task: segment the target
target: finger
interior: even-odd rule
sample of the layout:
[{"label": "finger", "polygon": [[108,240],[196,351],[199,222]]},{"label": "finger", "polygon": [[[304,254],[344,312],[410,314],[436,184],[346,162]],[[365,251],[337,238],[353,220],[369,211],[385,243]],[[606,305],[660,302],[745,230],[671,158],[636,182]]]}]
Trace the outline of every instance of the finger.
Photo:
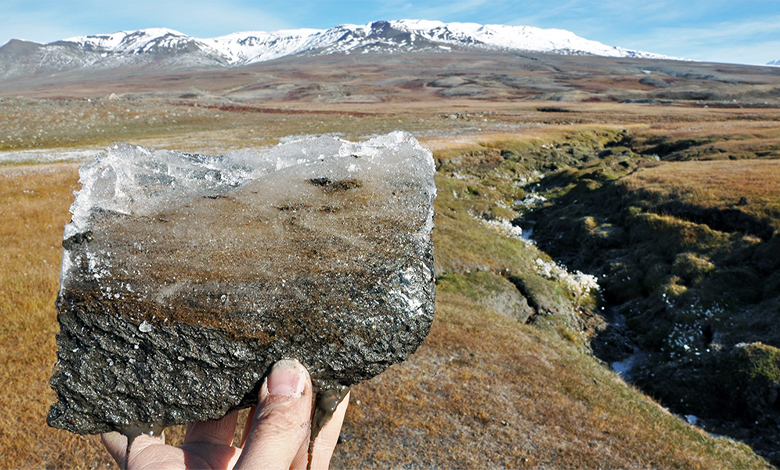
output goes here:
[{"label": "finger", "polygon": [[262,468],[267,469],[289,469],[295,457],[308,440],[310,426],[312,399],[312,386],[308,372],[299,362],[292,360],[282,360],[275,364],[260,390],[258,408],[242,454],[235,468],[240,469]]},{"label": "finger", "polygon": [[[315,440],[312,455],[311,470],[328,469],[331,458],[339,437],[349,401],[350,394],[348,393],[337,407],[331,418],[320,431]],[[304,462],[301,468],[305,468],[308,462]]]},{"label": "finger", "polygon": [[119,466],[122,469],[126,468],[125,463],[127,451],[127,437],[115,431],[113,432],[101,434],[101,440],[103,444]]},{"label": "finger", "polygon": [[238,416],[238,409],[229,413],[219,420],[214,420],[192,423],[187,426],[187,430],[184,441],[185,444],[198,443],[205,443],[219,445],[231,446],[234,438]]},{"label": "finger", "polygon": [[244,447],[253,423],[255,414],[256,414],[257,406],[252,406],[249,411],[244,427],[242,434],[242,439],[239,447],[242,448]]},{"label": "finger", "polygon": [[125,462],[129,458],[131,466],[135,468],[142,468],[144,462],[155,462],[158,469],[169,468],[171,463],[181,459],[180,452],[171,453],[170,449],[177,451],[179,449],[164,445],[165,439],[163,432],[158,436],[153,436],[143,433],[134,438],[129,449],[127,447],[128,438],[118,432],[102,433],[101,438],[104,445],[122,470],[128,467]]}]

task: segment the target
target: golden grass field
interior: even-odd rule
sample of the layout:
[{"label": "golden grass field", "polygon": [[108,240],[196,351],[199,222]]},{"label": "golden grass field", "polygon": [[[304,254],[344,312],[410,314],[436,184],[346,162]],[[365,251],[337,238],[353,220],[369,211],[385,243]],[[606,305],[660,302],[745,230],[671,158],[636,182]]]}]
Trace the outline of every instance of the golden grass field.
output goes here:
[{"label": "golden grass field", "polygon": [[77,165],[4,168],[0,180],[3,221],[1,235],[3,268],[0,272],[0,315],[3,319],[0,331],[3,346],[0,350],[3,365],[0,380],[3,392],[0,396],[2,439],[0,466],[4,468],[43,468],[49,465],[92,468],[109,465],[97,439],[55,431],[44,424],[45,414],[53,396],[48,389],[47,381],[56,358],[54,336],[58,329],[53,305],[58,286],[61,251],[61,229],[69,220],[67,209],[77,184]]},{"label": "golden grass field", "polygon": [[731,208],[739,206],[741,201],[745,212],[759,218],[770,220],[780,225],[780,202],[773,188],[780,188],[780,160],[715,160],[711,161],[696,161],[672,162],[646,169],[626,179],[627,186],[633,190],[642,189],[653,192],[670,192],[676,195],[682,202],[704,208]]},{"label": "golden grass field", "polygon": [[[465,190],[463,181],[441,175],[436,179],[440,190],[436,223],[437,270],[453,273],[452,282],[439,283],[436,319],[431,334],[419,351],[408,361],[354,388],[342,439],[334,458],[334,468],[622,468],[769,468],[748,447],[725,438],[714,438],[682,421],[626,383],[556,330],[524,325],[491,307],[480,292],[483,281],[469,273],[474,266],[481,266],[489,275],[528,262],[525,245],[484,228],[451,193]],[[45,425],[46,410],[55,398],[47,383],[55,360],[56,314],[54,304],[58,283],[61,235],[73,191],[78,188],[76,164],[10,166],[0,169],[0,206],[2,210],[0,298],[2,369],[0,468],[95,468],[115,466],[95,436],[78,436]],[[506,136],[535,146],[545,141],[546,131]],[[489,206],[492,202],[474,199],[475,207]],[[176,428],[171,441],[176,442],[182,431]],[[477,286],[463,292],[462,285]]]},{"label": "golden grass field", "polygon": [[[765,459],[743,442],[707,434],[619,377],[589,351],[589,340],[606,325],[594,296],[577,296],[561,282],[542,277],[535,267],[551,258],[539,249],[491,228],[484,221],[515,218],[523,212],[514,203],[526,195],[528,176],[560,172],[584,176],[586,189],[619,179],[629,192],[643,192],[696,207],[741,209],[777,228],[780,145],[779,75],[775,68],[567,56],[523,55],[481,52],[440,54],[330,56],[292,59],[241,68],[196,70],[117,70],[0,82],[0,364],[0,469],[116,468],[97,436],[80,436],[46,426],[46,413],[55,396],[47,384],[56,360],[56,308],[62,233],[78,182],[78,163],[40,164],[27,151],[86,150],[94,154],[120,140],[149,147],[213,154],[245,148],[266,148],[289,136],[332,134],[355,140],[399,129],[407,130],[433,151],[438,169],[434,239],[437,280],[436,318],[429,336],[414,356],[377,377],[355,386],[332,468],[422,469],[543,468],[711,469],[773,468],[780,458]],[[531,322],[519,321],[507,308],[518,296],[519,284],[553,313],[539,315]],[[468,97],[434,85],[435,79],[457,74],[477,93]],[[692,234],[710,230],[663,214],[649,215]],[[649,74],[666,79],[670,87],[657,89],[641,81]],[[182,441],[183,426],[165,431],[170,443]],[[630,149],[632,157],[599,154]],[[553,188],[551,198],[572,188]],[[602,202],[594,192],[594,207]]]}]

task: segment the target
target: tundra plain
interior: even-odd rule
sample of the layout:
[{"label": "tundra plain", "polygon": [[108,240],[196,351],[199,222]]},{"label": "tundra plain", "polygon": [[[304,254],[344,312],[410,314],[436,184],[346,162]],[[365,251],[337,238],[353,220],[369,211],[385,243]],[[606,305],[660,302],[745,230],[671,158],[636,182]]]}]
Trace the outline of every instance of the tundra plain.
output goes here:
[{"label": "tundra plain", "polygon": [[[56,299],[63,227],[78,183],[78,162],[40,163],[41,157],[77,151],[92,155],[117,142],[211,154],[244,148],[267,148],[291,136],[331,134],[356,141],[398,129],[409,131],[434,152],[438,173],[434,239],[437,279],[436,318],[430,336],[411,359],[355,387],[333,468],[769,468],[780,463],[779,400],[772,393],[780,384],[780,338],[777,334],[780,258],[780,68],[536,54],[454,51],[448,54],[372,54],[293,58],[233,69],[173,70],[153,68],[73,72],[0,83],[0,260],[0,358],[5,366],[0,373],[0,468],[109,468],[115,466],[96,436],[79,436],[49,428],[44,419],[54,396],[47,383],[56,360]],[[609,368],[637,351],[649,358],[628,379]],[[182,428],[167,430],[171,443],[181,442]],[[516,236],[520,229],[532,230],[533,244]],[[597,277],[600,289],[591,291],[588,274]]]}]

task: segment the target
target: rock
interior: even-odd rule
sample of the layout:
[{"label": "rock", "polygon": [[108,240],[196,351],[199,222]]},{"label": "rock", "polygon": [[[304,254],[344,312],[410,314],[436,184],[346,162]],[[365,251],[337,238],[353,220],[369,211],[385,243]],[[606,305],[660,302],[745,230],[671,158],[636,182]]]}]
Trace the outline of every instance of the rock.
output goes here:
[{"label": "rock", "polygon": [[449,87],[444,88],[437,93],[447,97],[458,96],[473,96],[485,94],[487,92],[485,88],[479,85],[475,84],[464,84],[466,85],[461,85]]},{"label": "rock", "polygon": [[427,83],[426,85],[430,87],[445,88],[450,88],[459,86],[464,85],[468,83],[468,81],[460,77],[456,76],[448,76]]},{"label": "rock", "polygon": [[626,232],[620,227],[616,225],[606,223],[594,228],[588,232],[590,236],[595,241],[596,245],[602,248],[615,248],[624,246],[628,239]]},{"label": "rock", "polygon": [[639,83],[657,88],[667,88],[671,85],[668,82],[657,76],[647,76],[639,80]]},{"label": "rock", "polygon": [[493,293],[485,297],[482,303],[497,312],[515,319],[521,323],[526,323],[536,312],[528,303],[527,299],[520,294],[515,287],[514,289],[508,289]]},{"label": "rock", "polygon": [[752,421],[762,418],[769,417],[776,422],[780,405],[780,349],[759,342],[737,344],[722,362],[717,370],[722,373],[723,380],[731,387],[726,388],[731,400],[729,409],[733,413],[739,413],[742,417]]},{"label": "rock", "polygon": [[431,155],[408,134],[397,132],[359,144],[326,137],[282,144],[264,154],[241,152],[219,156],[194,155],[119,145],[80,170],[82,187],[71,209],[74,220],[65,228],[62,274],[57,306],[61,332],[57,335],[58,361],[50,381],[59,401],[50,408],[48,424],[77,433],[96,433],[117,430],[130,434],[176,424],[219,418],[230,410],[250,406],[270,365],[283,358],[298,358],[309,370],[317,391],[329,390],[371,378],[414,352],[430,330],[434,308],[433,258],[430,235],[433,226],[434,166]]},{"label": "rock", "polygon": [[676,255],[672,268],[672,273],[690,283],[695,280],[699,279],[715,270],[715,265],[705,258],[696,253],[686,252]]}]

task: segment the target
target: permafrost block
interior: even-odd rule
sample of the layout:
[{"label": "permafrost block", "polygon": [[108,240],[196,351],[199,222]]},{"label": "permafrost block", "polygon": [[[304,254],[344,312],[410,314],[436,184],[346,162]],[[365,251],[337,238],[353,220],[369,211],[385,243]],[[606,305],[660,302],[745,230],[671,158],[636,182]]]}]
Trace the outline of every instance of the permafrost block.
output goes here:
[{"label": "permafrost block", "polygon": [[48,424],[80,434],[116,430],[131,434],[170,425],[219,418],[231,410],[252,405],[269,366],[283,358],[297,358],[309,369],[317,390],[344,387],[372,377],[414,352],[428,333],[434,315],[434,283],[431,232],[433,226],[434,166],[431,154],[407,133],[395,132],[361,144],[325,137],[284,143],[265,153],[237,152],[221,156],[205,156],[119,145],[81,168],[81,188],[72,207],[73,221],[65,228],[61,282],[57,305],[61,330],[57,336],[58,358],[51,381],[59,400],[49,409]]}]

